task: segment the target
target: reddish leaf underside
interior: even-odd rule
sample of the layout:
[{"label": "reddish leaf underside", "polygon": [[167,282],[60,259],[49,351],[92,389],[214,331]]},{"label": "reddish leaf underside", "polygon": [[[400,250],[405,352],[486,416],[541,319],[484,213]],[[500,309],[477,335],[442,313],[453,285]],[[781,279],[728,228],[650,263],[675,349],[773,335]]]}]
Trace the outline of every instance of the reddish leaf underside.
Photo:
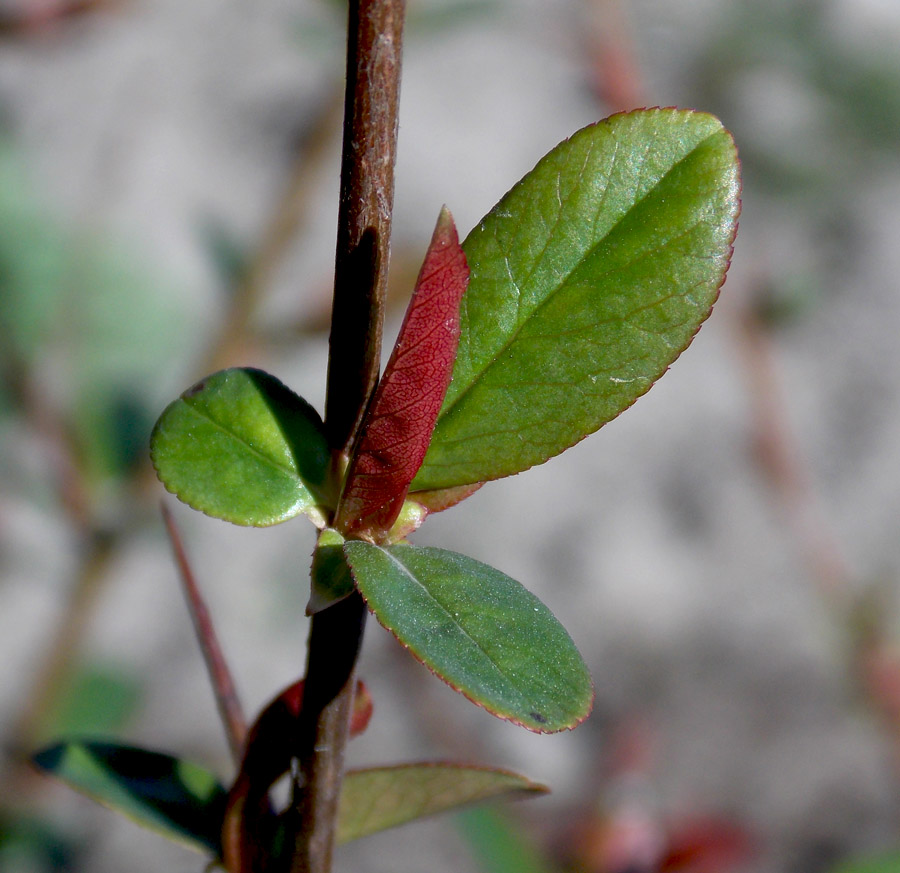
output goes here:
[{"label": "reddish leaf underside", "polygon": [[360,441],[351,462],[338,516],[338,526],[345,531],[358,531],[362,529],[387,530],[398,516],[409,487],[425,456],[451,377],[459,339],[459,305],[468,282],[469,272],[452,217],[446,207],[441,212],[397,340],[364,422]]}]

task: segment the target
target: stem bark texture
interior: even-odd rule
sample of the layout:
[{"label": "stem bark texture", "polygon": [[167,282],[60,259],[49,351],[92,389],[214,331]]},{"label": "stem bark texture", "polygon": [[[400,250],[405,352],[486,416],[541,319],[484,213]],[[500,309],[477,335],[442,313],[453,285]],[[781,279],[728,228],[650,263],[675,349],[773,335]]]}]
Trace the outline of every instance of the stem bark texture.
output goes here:
[{"label": "stem bark texture", "polygon": [[[336,457],[349,455],[379,375],[384,302],[386,294],[394,184],[402,39],[405,0],[350,0],[349,15],[346,96],[336,260],[325,423]],[[355,665],[365,626],[366,608],[361,596],[356,593],[312,618],[304,696],[297,750],[298,766],[294,786],[291,873],[330,873],[347,738],[355,685]]]}]

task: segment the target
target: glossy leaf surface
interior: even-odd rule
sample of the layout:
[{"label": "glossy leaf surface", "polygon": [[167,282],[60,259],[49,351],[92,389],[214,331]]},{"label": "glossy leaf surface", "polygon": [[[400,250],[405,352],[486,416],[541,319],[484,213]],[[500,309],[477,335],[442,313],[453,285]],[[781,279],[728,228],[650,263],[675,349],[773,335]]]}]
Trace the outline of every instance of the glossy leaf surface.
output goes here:
[{"label": "glossy leaf surface", "polygon": [[445,207],[441,212],[396,343],[363,424],[361,440],[351,462],[338,516],[338,526],[345,532],[369,527],[378,530],[387,530],[397,518],[409,487],[425,456],[452,373],[459,337],[459,305],[468,280],[468,270],[451,214]]},{"label": "glossy leaf surface", "polygon": [[209,515],[242,525],[263,526],[276,524],[305,511],[319,518],[330,455],[317,411],[271,375],[255,369],[230,369],[213,374],[185,392],[163,412],[153,431],[151,446],[152,460],[163,485],[185,503]]},{"label": "glossy leaf surface", "polygon": [[226,801],[225,790],[211,773],[201,767],[160,753],[104,742],[64,742],[41,751],[32,759],[38,767],[104,805],[124,814],[135,822],[198,851],[218,855],[221,825]]},{"label": "glossy leaf surface", "polygon": [[573,727],[589,714],[593,697],[590,676],[572,640],[548,609],[519,583],[495,569],[470,558],[440,549],[398,545],[384,548],[360,541],[349,541],[343,546],[356,583],[378,621],[420,660],[449,685],[495,715],[537,732],[551,732]]},{"label": "glossy leaf surface", "polygon": [[461,337],[452,379],[428,452],[413,485],[413,491],[451,487],[510,475],[547,460],[614,418],[650,388],[689,343],[709,313],[728,268],[739,210],[739,168],[732,138],[715,117],[691,111],[656,109],[617,115],[582,130],[550,152],[479,224],[462,244],[472,273],[461,307]]},{"label": "glossy leaf surface", "polygon": [[343,843],[420,818],[480,801],[501,797],[536,795],[547,792],[546,788],[516,774],[501,770],[440,763],[429,763],[349,771],[346,775],[341,795],[337,837],[339,843]]}]

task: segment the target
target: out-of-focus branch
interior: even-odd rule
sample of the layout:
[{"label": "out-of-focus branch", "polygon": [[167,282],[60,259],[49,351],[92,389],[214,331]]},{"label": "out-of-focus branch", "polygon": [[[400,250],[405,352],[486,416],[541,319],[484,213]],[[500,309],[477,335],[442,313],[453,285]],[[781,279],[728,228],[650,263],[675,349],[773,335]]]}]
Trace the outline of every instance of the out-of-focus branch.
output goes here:
[{"label": "out-of-focus branch", "polygon": [[229,308],[219,333],[214,340],[201,369],[204,374],[238,363],[246,344],[253,335],[253,319],[279,265],[307,219],[309,207],[312,201],[311,190],[320,172],[341,119],[341,90],[337,88],[327,96],[310,123],[302,140],[282,194],[268,221],[256,250],[232,294]]},{"label": "out-of-focus branch", "polygon": [[598,99],[610,112],[631,110],[646,105],[641,73],[631,29],[620,0],[586,0],[586,27],[584,32],[589,70],[590,87]]},{"label": "out-of-focus branch", "polygon": [[71,19],[80,18],[86,14],[102,11],[119,5],[122,0],[38,0],[21,0],[11,7],[0,10],[0,38],[17,38],[39,34],[51,27],[57,26]]},{"label": "out-of-focus branch", "polygon": [[231,673],[220,644],[208,609],[198,586],[173,517],[167,506],[163,503],[161,507],[163,518],[172,547],[195,632],[207,669],[234,762],[239,766],[243,754],[247,732],[247,725]]},{"label": "out-of-focus branch", "polygon": [[806,458],[792,430],[778,377],[773,346],[768,330],[754,311],[745,305],[739,312],[737,323],[739,340],[738,347],[747,383],[755,434],[756,455],[761,470],[784,508],[789,526],[807,564],[811,577],[830,601],[842,600],[845,607],[851,574],[834,532],[829,526],[818,504]]}]

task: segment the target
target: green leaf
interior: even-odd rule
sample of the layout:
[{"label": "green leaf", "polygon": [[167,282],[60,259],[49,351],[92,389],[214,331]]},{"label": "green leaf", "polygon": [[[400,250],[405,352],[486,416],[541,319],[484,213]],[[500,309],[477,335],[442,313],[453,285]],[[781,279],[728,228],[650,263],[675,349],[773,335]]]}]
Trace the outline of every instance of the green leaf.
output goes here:
[{"label": "green leaf", "polygon": [[190,506],[212,516],[242,525],[265,526],[282,522],[304,511],[321,521],[330,455],[320,418],[313,408],[272,376],[256,369],[231,369],[218,372],[193,386],[166,409],[155,426],[151,440],[151,455],[158,474],[166,488]]},{"label": "green leaf", "polygon": [[57,698],[40,732],[49,739],[61,736],[110,734],[117,730],[135,712],[141,697],[141,684],[135,676],[129,674],[125,669],[112,664],[91,663],[78,670]]},{"label": "green leaf", "polygon": [[[221,857],[221,831],[228,794],[212,773],[198,766],[163,754],[112,743],[89,741],[60,743],[42,751],[33,758],[35,765],[71,787],[149,829],[200,852]],[[508,771],[443,763],[428,763],[348,771],[343,782],[338,822],[338,841],[343,843],[420,818],[464,805],[495,798],[544,794],[548,788]]]},{"label": "green leaf", "polygon": [[423,817],[446,811],[460,806],[503,796],[544,794],[548,789],[519,775],[502,770],[443,763],[426,763],[350,771],[346,774],[341,795],[337,837],[340,844]]},{"label": "green leaf", "polygon": [[353,580],[342,549],[344,538],[340,533],[332,528],[325,528],[319,535],[313,557],[311,572],[311,590],[310,597],[306,610],[307,615],[312,615],[325,609],[348,596],[355,588]]},{"label": "green leaf", "polygon": [[33,760],[38,767],[102,804],[123,814],[138,824],[203,853],[219,855],[221,826],[226,802],[226,792],[213,775],[201,767],[160,753],[104,742],[62,742],[38,753]]},{"label": "green leaf", "polygon": [[498,809],[472,809],[461,812],[457,817],[459,828],[469,845],[482,873],[550,873],[553,869],[552,865],[529,839],[527,834]]},{"label": "green leaf", "polygon": [[547,608],[519,583],[497,570],[465,556],[444,550],[403,545],[381,547],[360,541],[347,541],[343,547],[357,586],[380,623],[440,678],[491,713],[537,732],[552,732],[573,727],[588,715],[594,698],[590,676],[572,640]]},{"label": "green leaf", "polygon": [[18,810],[9,810],[0,815],[0,869],[9,873],[16,871],[34,873],[61,873],[79,868],[80,850],[83,846],[83,838],[52,822],[43,820],[39,813],[31,814]]},{"label": "green leaf", "polygon": [[472,231],[463,246],[472,274],[461,307],[461,338],[453,375],[430,447],[411,490],[439,489],[507,476],[549,459],[610,421],[650,388],[689,343],[711,310],[729,263],[739,209],[739,170],[732,137],[712,115],[672,109],[654,109],[618,115],[584,129],[551,151]]}]

